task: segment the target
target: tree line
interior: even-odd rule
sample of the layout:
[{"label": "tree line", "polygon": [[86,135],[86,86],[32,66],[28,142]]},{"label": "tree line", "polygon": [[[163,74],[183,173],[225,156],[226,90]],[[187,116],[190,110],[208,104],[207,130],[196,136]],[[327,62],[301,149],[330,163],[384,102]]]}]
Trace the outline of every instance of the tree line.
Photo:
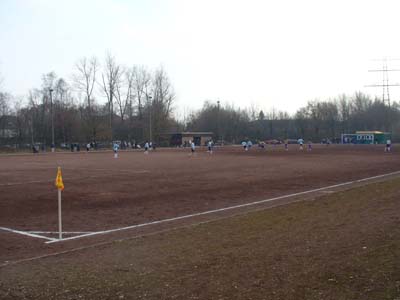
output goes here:
[{"label": "tree line", "polygon": [[26,145],[41,144],[49,146],[54,141],[57,146],[64,143],[110,142],[116,140],[130,141],[159,140],[165,128],[174,128],[180,124],[173,118],[173,106],[175,98],[173,87],[167,73],[163,67],[152,70],[144,66],[135,65],[128,67],[118,63],[113,55],[107,54],[102,65],[96,57],[80,59],[74,67],[73,74],[69,80],[59,77],[53,72],[43,75],[41,87],[30,90],[27,96],[22,99],[17,99],[8,93],[0,92],[0,134],[2,144]]},{"label": "tree line", "polygon": [[215,140],[234,143],[249,139],[254,141],[276,139],[294,139],[301,138],[319,143],[323,138],[338,141],[342,133],[352,133],[359,130],[376,130],[392,132],[394,142],[400,138],[397,133],[400,126],[400,103],[394,102],[388,107],[380,98],[373,98],[358,91],[353,96],[343,95],[324,101],[310,101],[291,115],[284,111],[273,110],[266,112],[253,107],[239,108],[229,104],[221,105],[219,101],[206,101],[200,110],[192,112],[181,121],[174,116],[175,96],[173,86],[166,71],[162,66],[152,71],[148,67],[135,65],[129,67],[118,63],[111,54],[107,54],[102,63],[95,57],[81,59],[77,62],[69,79],[59,77],[53,72],[43,75],[41,87],[30,90],[24,98],[18,98],[1,90],[1,75],[0,79],[0,144],[18,147],[29,147],[35,144],[50,145],[54,141],[57,147],[62,144],[96,142],[109,143],[116,140],[135,142],[153,141],[161,145],[168,145],[168,133],[187,131],[209,131],[214,133]]},{"label": "tree line", "polygon": [[244,140],[262,141],[276,139],[280,140],[301,138],[315,142],[320,142],[327,139],[333,142],[340,142],[341,133],[354,133],[358,131],[369,131],[374,130],[388,132],[392,132],[392,138],[396,141],[400,139],[399,133],[400,125],[400,102],[394,102],[389,106],[384,104],[379,98],[372,99],[371,97],[360,92],[356,92],[353,96],[341,95],[335,98],[323,101],[314,100],[297,110],[296,114],[290,115],[284,111],[273,110],[266,112],[253,108],[239,109],[229,105],[220,108],[219,102],[205,102],[202,109],[194,113],[188,118],[187,127],[193,131],[213,131],[220,140],[237,143]]}]

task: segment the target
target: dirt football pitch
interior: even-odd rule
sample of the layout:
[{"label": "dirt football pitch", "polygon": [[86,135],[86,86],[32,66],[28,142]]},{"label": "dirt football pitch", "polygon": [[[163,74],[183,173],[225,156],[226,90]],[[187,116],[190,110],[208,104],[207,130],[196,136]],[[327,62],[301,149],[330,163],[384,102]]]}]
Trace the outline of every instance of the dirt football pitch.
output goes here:
[{"label": "dirt football pitch", "polygon": [[[90,249],[90,256],[97,259],[98,264],[102,263],[102,247],[114,242],[145,236],[151,236],[206,222],[214,221],[303,200],[312,200],[321,196],[334,196],[337,191],[356,186],[361,189],[364,184],[400,177],[400,151],[395,147],[391,153],[384,153],[383,147],[378,145],[359,146],[351,145],[314,145],[312,151],[299,151],[296,145],[290,145],[288,152],[281,146],[268,146],[266,150],[255,148],[245,152],[241,147],[216,147],[212,156],[203,148],[196,149],[196,155],[190,155],[190,149],[158,149],[146,155],[141,151],[121,151],[116,159],[111,151],[88,152],[0,155],[0,286],[11,273],[15,276],[19,266],[34,261],[41,261],[51,257],[55,263],[62,262],[65,256]],[[63,241],[58,240],[57,190],[54,184],[58,165],[61,167],[65,189],[62,194],[62,207]],[[173,297],[159,295],[158,299],[173,299]],[[10,299],[17,299],[19,294],[14,294]],[[102,299],[114,299],[103,295]],[[214,299],[229,299],[222,296]],[[365,181],[357,180],[371,178]]]}]

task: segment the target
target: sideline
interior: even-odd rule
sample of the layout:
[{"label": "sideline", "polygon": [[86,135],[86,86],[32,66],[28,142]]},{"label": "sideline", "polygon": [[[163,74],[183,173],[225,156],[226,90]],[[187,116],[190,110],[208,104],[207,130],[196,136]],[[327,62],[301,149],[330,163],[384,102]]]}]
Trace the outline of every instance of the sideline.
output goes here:
[{"label": "sideline", "polygon": [[102,231],[95,232],[62,239],[53,239],[44,243],[48,244],[63,242],[98,235],[111,233],[121,231],[148,226],[180,220],[204,215],[213,214],[219,212],[231,210],[244,207],[251,206],[264,203],[298,196],[317,192],[339,187],[367,181],[375,179],[389,176],[397,174],[400,174],[400,171],[396,171],[394,172],[388,173],[366,178],[351,181],[347,182],[324,187],[310,190],[276,197],[253,202],[232,206],[223,208],[196,213],[177,217],[160,220],[146,223],[138,224],[125,227],[118,228]]}]

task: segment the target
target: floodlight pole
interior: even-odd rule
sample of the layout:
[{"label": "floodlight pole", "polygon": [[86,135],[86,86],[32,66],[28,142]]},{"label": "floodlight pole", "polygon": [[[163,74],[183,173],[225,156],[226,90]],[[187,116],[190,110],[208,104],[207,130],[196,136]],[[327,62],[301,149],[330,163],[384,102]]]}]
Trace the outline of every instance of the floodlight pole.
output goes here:
[{"label": "floodlight pole", "polygon": [[152,104],[153,104],[152,100],[152,96],[148,96],[148,98],[151,102],[149,108],[149,142],[152,142]]},{"label": "floodlight pole", "polygon": [[55,150],[55,145],[54,128],[54,122],[53,105],[52,95],[53,89],[51,88],[49,89],[50,95],[50,99],[51,117],[51,122],[52,138],[51,151],[54,152]]},{"label": "floodlight pole", "polygon": [[217,144],[219,140],[219,130],[220,116],[219,118],[220,112],[220,102],[218,99],[217,104]]}]

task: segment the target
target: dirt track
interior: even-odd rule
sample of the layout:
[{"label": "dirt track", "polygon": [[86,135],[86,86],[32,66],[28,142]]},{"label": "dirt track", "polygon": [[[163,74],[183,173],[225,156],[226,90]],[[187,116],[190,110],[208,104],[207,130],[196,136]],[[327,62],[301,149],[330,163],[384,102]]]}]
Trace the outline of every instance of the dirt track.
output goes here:
[{"label": "dirt track", "polygon": [[[159,150],[146,156],[141,152],[122,152],[117,160],[111,152],[89,153],[75,153],[32,155],[0,156],[0,226],[20,230],[57,231],[57,203],[54,181],[57,165],[62,167],[65,186],[63,197],[63,230],[68,231],[96,231],[116,228],[230,206],[311,189],[400,170],[400,152],[384,153],[382,146],[317,146],[310,152],[300,152],[293,146],[287,153],[280,148],[264,151],[256,149],[246,152],[239,148],[228,147],[223,149],[217,149],[213,155],[209,155],[203,150],[199,150],[197,156],[190,157],[188,150]],[[0,263],[64,250],[72,246],[66,244],[46,245],[40,240],[0,231]],[[74,247],[90,243],[83,241],[75,241]],[[98,241],[105,241],[108,237],[103,237]]]}]

